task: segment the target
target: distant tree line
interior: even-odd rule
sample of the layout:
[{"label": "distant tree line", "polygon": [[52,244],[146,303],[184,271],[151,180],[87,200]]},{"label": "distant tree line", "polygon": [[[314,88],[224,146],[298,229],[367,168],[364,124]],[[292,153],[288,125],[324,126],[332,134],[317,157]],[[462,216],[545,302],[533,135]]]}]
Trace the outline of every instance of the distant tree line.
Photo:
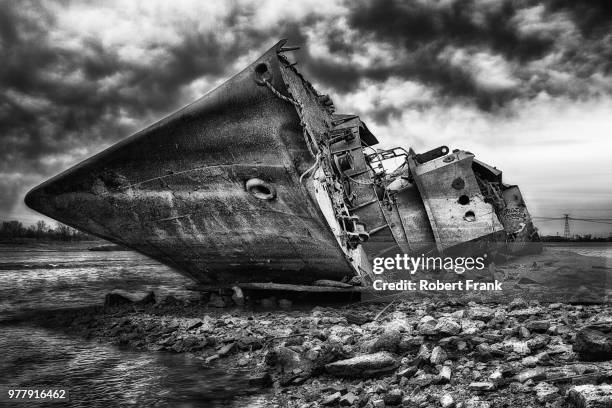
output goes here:
[{"label": "distant tree line", "polygon": [[3,221],[0,226],[0,238],[5,239],[20,239],[25,238],[45,240],[73,241],[90,240],[95,237],[58,222],[54,226],[47,224],[44,220],[40,220],[34,224],[26,227],[19,221],[12,220],[10,221]]},{"label": "distant tree line", "polygon": [[587,234],[583,235],[576,235],[569,239],[566,239],[565,237],[557,235],[542,236],[540,240],[547,242],[612,242],[612,234],[608,237],[596,237],[591,234]]}]

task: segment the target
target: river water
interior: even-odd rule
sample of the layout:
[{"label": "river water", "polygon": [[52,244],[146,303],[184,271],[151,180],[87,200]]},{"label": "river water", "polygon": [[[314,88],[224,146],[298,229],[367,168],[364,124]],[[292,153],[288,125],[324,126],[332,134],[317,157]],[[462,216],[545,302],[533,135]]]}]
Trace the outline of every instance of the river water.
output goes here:
[{"label": "river water", "polygon": [[246,373],[232,372],[204,367],[201,361],[187,354],[177,354],[162,352],[135,352],[69,335],[29,324],[9,325],[6,320],[23,312],[31,313],[39,310],[103,304],[105,293],[122,290],[140,297],[153,290],[159,299],[168,294],[183,297],[195,296],[184,288],[191,282],[166,267],[140,254],[129,251],[95,252],[87,250],[88,244],[46,244],[10,246],[0,244],[0,321],[5,321],[0,328],[0,388],[7,386],[31,387],[40,386],[57,387],[61,385],[70,388],[71,406],[86,407],[96,406],[215,407],[252,407],[263,406],[265,391],[247,387]]}]

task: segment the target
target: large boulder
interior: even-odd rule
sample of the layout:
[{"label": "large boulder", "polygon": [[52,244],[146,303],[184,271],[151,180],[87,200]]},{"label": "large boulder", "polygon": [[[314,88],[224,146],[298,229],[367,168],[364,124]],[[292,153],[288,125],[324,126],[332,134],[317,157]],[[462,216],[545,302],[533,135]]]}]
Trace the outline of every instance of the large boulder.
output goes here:
[{"label": "large boulder", "polygon": [[573,345],[573,350],[580,355],[581,359],[589,361],[597,361],[612,360],[612,334],[593,329],[586,328],[579,331],[576,335],[575,341]]}]

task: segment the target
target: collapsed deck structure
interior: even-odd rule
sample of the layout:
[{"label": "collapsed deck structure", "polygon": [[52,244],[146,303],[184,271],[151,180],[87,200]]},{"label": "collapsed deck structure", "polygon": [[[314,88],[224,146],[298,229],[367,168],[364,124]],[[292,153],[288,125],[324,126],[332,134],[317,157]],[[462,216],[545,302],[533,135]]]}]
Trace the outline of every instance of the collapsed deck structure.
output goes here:
[{"label": "collapsed deck structure", "polygon": [[465,254],[499,251],[517,253],[538,237],[518,187],[502,182],[502,172],[475,159],[472,153],[443,146],[420,154],[401,148],[382,150],[373,147],[379,142],[357,115],[337,114],[330,98],[317,92],[285,55],[295,49],[281,41],[241,72],[195,102],[36,187],[26,197],[27,206],[71,226],[135,250],[171,266],[199,283],[212,285],[257,282],[308,284],[319,279],[339,280],[355,276],[370,277],[372,259],[380,256],[460,253]]}]

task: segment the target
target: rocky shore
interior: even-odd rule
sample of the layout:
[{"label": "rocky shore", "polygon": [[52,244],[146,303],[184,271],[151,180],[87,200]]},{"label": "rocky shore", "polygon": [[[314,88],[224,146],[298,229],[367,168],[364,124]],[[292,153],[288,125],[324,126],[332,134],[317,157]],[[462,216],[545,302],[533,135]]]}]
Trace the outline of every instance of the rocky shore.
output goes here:
[{"label": "rocky shore", "polygon": [[180,300],[170,296],[157,302],[153,294],[135,303],[118,294],[107,295],[107,306],[53,313],[38,318],[40,324],[88,338],[150,352],[192,353],[202,364],[249,372],[249,385],[270,389],[269,406],[290,407],[349,406],[362,407],[462,407],[467,408],[504,407],[608,407],[612,404],[612,342],[612,314],[609,305],[543,304],[516,299],[508,304],[493,304],[395,301],[390,305],[357,303],[336,307],[295,308],[288,299],[261,298],[258,308],[222,308],[230,299],[215,295],[204,300]]}]

